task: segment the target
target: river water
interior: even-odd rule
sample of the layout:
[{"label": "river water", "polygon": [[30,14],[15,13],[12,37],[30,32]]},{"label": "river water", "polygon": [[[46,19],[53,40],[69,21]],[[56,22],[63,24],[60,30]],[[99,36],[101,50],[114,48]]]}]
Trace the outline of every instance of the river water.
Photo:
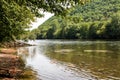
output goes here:
[{"label": "river water", "polygon": [[70,40],[37,40],[33,41],[29,41],[30,44],[33,44],[37,46],[23,47],[19,48],[18,51],[18,55],[21,56],[24,61],[26,65],[26,68],[31,68],[32,70],[35,74],[37,80],[102,80],[100,79],[109,80],[120,80],[120,41],[88,41]]}]

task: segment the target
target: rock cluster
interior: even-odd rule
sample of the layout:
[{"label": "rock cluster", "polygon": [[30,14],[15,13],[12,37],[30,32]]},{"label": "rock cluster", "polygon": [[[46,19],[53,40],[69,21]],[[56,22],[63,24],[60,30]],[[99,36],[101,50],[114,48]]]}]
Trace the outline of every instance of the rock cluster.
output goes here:
[{"label": "rock cluster", "polygon": [[0,76],[6,77],[4,76],[9,77],[16,77],[20,75],[23,71],[24,65],[23,61],[20,59],[21,58],[15,55],[9,54],[0,54]]}]

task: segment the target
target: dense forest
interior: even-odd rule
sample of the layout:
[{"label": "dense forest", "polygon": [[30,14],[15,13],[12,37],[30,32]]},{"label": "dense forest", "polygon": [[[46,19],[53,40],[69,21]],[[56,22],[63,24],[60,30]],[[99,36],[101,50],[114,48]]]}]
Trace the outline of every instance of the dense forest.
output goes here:
[{"label": "dense forest", "polygon": [[39,11],[47,11],[55,14],[56,15],[64,15],[62,16],[66,15],[66,12],[70,5],[72,7],[78,4],[82,4],[88,1],[89,0],[69,0],[69,2],[66,0],[0,0],[0,42],[4,42],[15,41],[23,38],[23,35],[27,32],[26,28],[27,29],[32,26],[30,26],[30,25],[32,21],[34,21],[36,17],[40,17],[39,18],[43,16],[43,14]]},{"label": "dense forest", "polygon": [[41,25],[38,28],[31,31],[27,33],[29,35],[25,36],[24,37],[24,38],[29,37],[31,39],[66,39],[120,39],[120,0],[92,0],[91,2],[84,5],[78,5],[68,11],[69,13],[66,17],[56,16],[51,17],[51,18]]}]

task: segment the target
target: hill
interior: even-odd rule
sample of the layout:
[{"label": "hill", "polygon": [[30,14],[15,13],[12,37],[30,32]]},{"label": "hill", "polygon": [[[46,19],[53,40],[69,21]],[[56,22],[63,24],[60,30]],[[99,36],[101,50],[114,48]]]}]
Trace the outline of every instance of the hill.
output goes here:
[{"label": "hill", "polygon": [[[120,0],[92,0],[91,2],[84,5],[79,5],[74,8],[73,8],[69,10],[69,14],[66,17],[54,16],[46,21],[46,22],[42,24],[39,28],[32,31],[31,35],[35,37],[33,38],[37,37],[37,39],[120,39],[120,32],[119,34],[120,26],[120,14]],[[117,32],[117,36],[116,34]]]}]

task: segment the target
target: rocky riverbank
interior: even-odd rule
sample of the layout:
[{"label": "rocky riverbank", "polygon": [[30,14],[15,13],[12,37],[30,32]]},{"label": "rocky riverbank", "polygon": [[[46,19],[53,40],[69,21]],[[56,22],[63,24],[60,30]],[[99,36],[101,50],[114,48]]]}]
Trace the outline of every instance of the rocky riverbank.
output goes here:
[{"label": "rocky riverbank", "polygon": [[31,46],[31,45],[24,42],[16,41],[15,42],[11,41],[12,42],[8,42],[0,43],[0,47],[5,48],[12,48],[15,47],[13,48],[18,47]]},{"label": "rocky riverbank", "polygon": [[17,55],[17,48],[22,47],[29,46],[33,46],[30,44],[25,43],[27,42],[17,41],[15,42],[8,42],[0,43],[0,80],[34,80],[32,79],[36,80],[36,76],[35,78],[34,74],[31,69],[29,69],[25,68],[25,65],[22,59],[18,56]]},{"label": "rocky riverbank", "polygon": [[[24,63],[19,56],[16,55],[17,51],[15,48],[15,47],[27,46],[27,44],[16,42],[12,42],[10,43],[5,43],[0,46],[3,48],[0,48],[0,80],[16,80],[16,78],[20,76],[24,71],[24,67],[25,67]],[[12,48],[13,46],[14,48]]]},{"label": "rocky riverbank", "polygon": [[24,65],[23,61],[21,60],[19,56],[12,54],[17,52],[16,49],[8,48],[4,49],[6,48],[1,48],[0,51],[0,78],[3,80],[15,80],[13,79],[19,76],[23,73]]}]

